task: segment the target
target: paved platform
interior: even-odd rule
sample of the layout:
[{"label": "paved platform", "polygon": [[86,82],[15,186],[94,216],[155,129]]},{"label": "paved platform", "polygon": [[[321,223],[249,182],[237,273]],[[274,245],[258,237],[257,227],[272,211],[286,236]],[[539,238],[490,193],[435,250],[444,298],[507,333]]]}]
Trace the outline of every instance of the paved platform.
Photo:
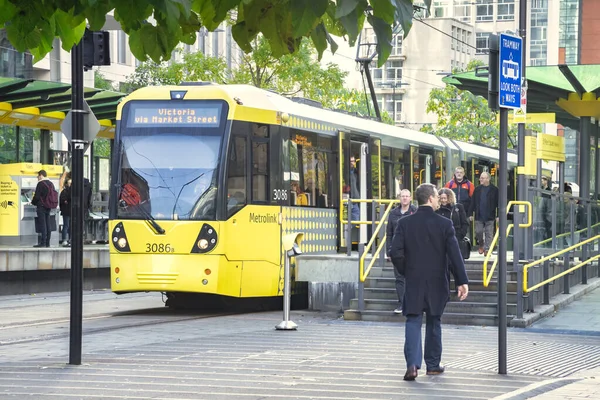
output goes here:
[{"label": "paved platform", "polygon": [[[563,399],[600,398],[600,385],[595,378],[600,367],[600,337],[595,331],[583,329],[591,322],[570,323],[571,330],[558,329],[562,318],[571,321],[580,311],[577,300],[549,320],[540,321],[530,329],[509,329],[508,376],[497,375],[497,328],[443,326],[445,374],[433,377],[421,376],[414,382],[404,382],[403,340],[404,324],[348,322],[333,314],[292,311],[292,320],[300,326],[297,331],[277,331],[273,328],[282,318],[281,311],[232,315],[195,312],[174,312],[163,307],[160,294],[138,294],[117,296],[107,291],[85,292],[84,303],[83,365],[68,366],[69,342],[69,295],[64,293],[29,296],[2,296],[0,304],[0,399],[79,399],[261,399],[270,398],[293,399],[494,399]],[[593,292],[582,299],[589,312],[594,297],[600,302],[600,293]]]}]

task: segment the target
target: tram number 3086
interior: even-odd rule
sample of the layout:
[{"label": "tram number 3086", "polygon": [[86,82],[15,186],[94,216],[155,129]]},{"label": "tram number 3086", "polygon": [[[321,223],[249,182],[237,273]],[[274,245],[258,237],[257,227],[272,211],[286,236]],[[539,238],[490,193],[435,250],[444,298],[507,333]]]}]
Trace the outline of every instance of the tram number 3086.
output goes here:
[{"label": "tram number 3086", "polygon": [[288,199],[288,191],[283,189],[274,189],[273,192],[273,200],[278,201],[284,201]]},{"label": "tram number 3086", "polygon": [[146,243],[146,253],[174,253],[174,248],[169,244],[165,244],[159,243],[161,244],[153,243]]}]

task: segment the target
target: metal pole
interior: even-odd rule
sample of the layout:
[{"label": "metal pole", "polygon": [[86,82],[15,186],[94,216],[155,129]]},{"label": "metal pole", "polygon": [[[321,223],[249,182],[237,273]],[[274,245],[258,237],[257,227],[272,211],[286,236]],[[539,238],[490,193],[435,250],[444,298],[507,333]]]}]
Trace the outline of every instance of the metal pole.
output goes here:
[{"label": "metal pole", "polygon": [[513,270],[517,275],[517,319],[523,319],[523,283],[522,268],[520,262],[519,248],[520,248],[519,244],[521,236],[521,228],[519,228],[517,221],[520,221],[521,215],[520,217],[519,206],[514,207],[513,220],[514,224],[513,235]]},{"label": "metal pole", "polygon": [[[371,237],[375,231],[377,227],[377,214],[376,216],[377,210],[377,205],[375,199],[371,204],[371,211],[372,213],[371,222],[372,220]],[[371,247],[371,252],[372,256],[375,256],[377,248],[377,242],[373,242],[373,244]]]},{"label": "metal pole", "polygon": [[396,111],[395,94],[396,84],[395,81],[392,87],[393,89],[393,98],[392,100],[394,108],[393,114],[394,118],[394,127],[396,124]]},{"label": "metal pole", "polygon": [[[527,180],[524,173],[525,161],[525,137],[526,135],[524,123],[518,123],[518,151],[517,196],[517,200],[522,201],[526,200],[527,196]],[[527,44],[526,40],[527,26],[527,0],[520,0],[519,21],[519,33],[522,39],[522,59],[521,70],[522,84],[526,85],[526,48]],[[518,253],[524,252],[525,245],[525,241],[517,242],[515,240],[513,247],[513,253],[515,248],[518,248]],[[518,228],[515,222],[515,229],[519,229]]]},{"label": "metal pole", "polygon": [[[547,284],[543,286],[543,304],[548,306],[550,297],[549,294],[549,284]],[[545,281],[550,278],[549,277],[549,260],[546,260],[543,265],[543,275],[542,279]]]},{"label": "metal pole", "polygon": [[358,284],[358,307],[361,312],[364,310],[364,282],[361,281],[360,276],[360,260],[364,252],[364,245],[361,243],[359,243],[358,246],[359,259],[358,266],[359,271],[358,272],[359,279]]},{"label": "metal pole", "polygon": [[594,199],[597,200],[599,199],[600,189],[600,131],[600,124],[599,126],[600,121],[596,121],[596,124],[594,124],[594,128],[596,140],[595,159],[595,167],[596,165],[595,172],[595,195]]},{"label": "metal pole", "polygon": [[76,365],[81,365],[82,339],[82,303],[83,269],[83,201],[84,194],[83,185],[83,154],[85,146],[83,131],[83,102],[84,98],[83,73],[83,40],[71,49],[72,77],[72,165],[71,235],[71,281],[70,304],[70,331],[69,364]]},{"label": "metal pole", "polygon": [[581,117],[580,122],[580,151],[579,174],[579,182],[580,190],[579,197],[588,200],[590,197],[590,140],[591,117]]},{"label": "metal pole", "polygon": [[347,216],[346,235],[346,239],[347,255],[349,256],[351,255],[352,245],[352,199],[348,197],[347,208]]},{"label": "metal pole", "polygon": [[[387,234],[386,230],[383,226],[380,228],[379,235],[379,243],[381,243],[385,237],[386,239],[386,245],[379,254],[379,266],[383,268],[385,266],[386,256],[386,249],[388,244],[387,241],[386,234]],[[385,205],[386,204],[381,204],[379,213],[380,217],[379,223],[381,224],[385,224],[385,222],[382,218],[386,210]],[[393,206],[390,203],[389,207]]]},{"label": "metal pole", "polygon": [[290,255],[286,253],[284,263],[284,287],[283,310],[283,321],[275,327],[278,330],[296,330],[298,325],[291,321],[290,320],[290,267]]},{"label": "metal pole", "polygon": [[506,233],[507,225],[507,191],[508,181],[507,158],[508,136],[508,109],[501,107],[500,112],[499,164],[499,205],[498,209],[499,221],[499,234],[498,267],[498,317],[499,374],[507,374],[507,318],[507,261],[506,257],[507,241]]}]

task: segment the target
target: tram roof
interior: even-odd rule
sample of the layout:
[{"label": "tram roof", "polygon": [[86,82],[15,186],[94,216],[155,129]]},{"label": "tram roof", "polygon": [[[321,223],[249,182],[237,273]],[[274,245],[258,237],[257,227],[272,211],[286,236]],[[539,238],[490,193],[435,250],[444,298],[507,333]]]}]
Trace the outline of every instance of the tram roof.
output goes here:
[{"label": "tram roof", "polygon": [[[526,71],[527,87],[527,113],[555,113],[557,123],[579,130],[579,116],[588,116],[600,118],[600,102],[596,100],[600,95],[600,65],[555,65],[551,66],[537,66],[527,67]],[[474,94],[487,98],[488,88],[488,76],[480,77],[476,76],[474,71],[470,71],[446,76],[443,80],[446,84],[451,84],[462,90],[467,90]]]},{"label": "tram roof", "polygon": [[332,125],[345,132],[358,132],[371,133],[382,138],[387,145],[398,146],[410,144],[431,146],[437,148],[443,148],[444,144],[436,136],[410,129],[395,126],[337,111],[296,102],[279,94],[246,85],[222,85],[221,87],[233,97],[239,96],[241,91],[251,93],[253,107],[265,108],[287,113],[293,116],[308,120]]},{"label": "tram roof", "polygon": [[[30,128],[46,129],[56,131],[61,131],[61,124],[71,107],[71,85],[66,83],[16,78],[10,78],[0,77],[0,125],[13,125]],[[104,137],[111,137],[114,132],[114,123],[118,103],[125,94],[117,92],[103,90],[95,88],[84,88],[84,98],[99,121],[101,129],[97,136]]]}]

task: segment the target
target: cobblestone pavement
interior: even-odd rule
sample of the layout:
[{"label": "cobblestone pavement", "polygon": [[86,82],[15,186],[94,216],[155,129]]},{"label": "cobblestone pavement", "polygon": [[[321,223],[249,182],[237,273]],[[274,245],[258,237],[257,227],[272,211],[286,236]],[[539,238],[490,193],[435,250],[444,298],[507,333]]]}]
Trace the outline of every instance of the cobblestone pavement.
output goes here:
[{"label": "cobblestone pavement", "polygon": [[282,318],[282,312],[270,312],[215,316],[199,313],[177,313],[163,307],[160,295],[148,294],[117,296],[109,292],[95,292],[84,295],[84,325],[82,366],[68,366],[69,344],[69,296],[63,293],[39,296],[6,296],[0,307],[0,399],[272,399],[490,399],[494,398],[525,399],[541,395],[540,399],[557,399],[554,392],[567,389],[568,394],[557,394],[562,399],[600,398],[593,376],[600,366],[600,338],[593,335],[554,333],[546,328],[535,330],[508,329],[508,376],[497,375],[497,329],[488,327],[443,326],[445,374],[438,376],[421,376],[414,382],[403,382],[403,324],[342,321],[337,315],[298,311],[292,311],[292,320],[299,325],[298,331],[277,331],[273,328]]}]

